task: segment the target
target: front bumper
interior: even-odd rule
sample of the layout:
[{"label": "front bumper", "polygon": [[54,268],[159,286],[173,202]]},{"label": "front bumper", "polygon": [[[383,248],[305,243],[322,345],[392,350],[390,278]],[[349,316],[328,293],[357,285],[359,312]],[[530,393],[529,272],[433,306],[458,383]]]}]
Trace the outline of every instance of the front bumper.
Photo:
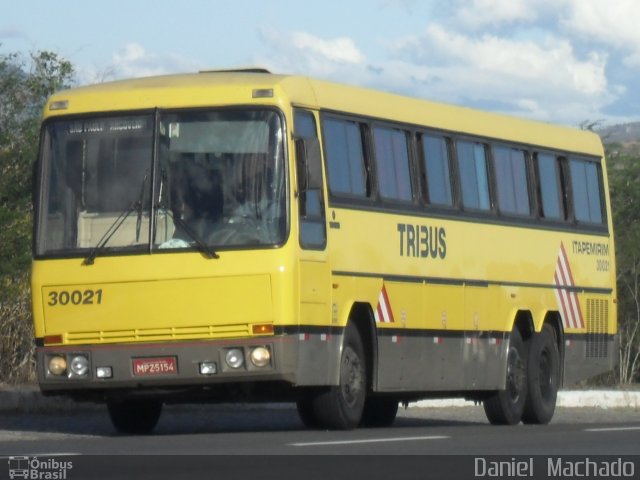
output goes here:
[{"label": "front bumper", "polygon": [[[37,348],[37,369],[40,388],[45,394],[66,393],[78,396],[100,391],[166,389],[204,386],[214,384],[233,384],[255,382],[278,381],[296,384],[296,362],[298,346],[294,336],[278,335],[268,337],[228,340],[100,345],[47,346]],[[78,356],[83,356],[89,361],[86,375],[75,375],[69,367],[64,373],[56,375],[51,372],[49,366],[52,357],[63,357],[68,365]],[[270,353],[270,361],[267,365],[258,367],[251,362],[250,353],[256,347],[266,348]],[[238,348],[244,357],[243,365],[234,369],[226,363],[227,351]],[[139,369],[140,361],[158,359],[174,366],[176,368]],[[98,378],[97,371],[109,366],[112,373],[111,378]],[[202,374],[200,367],[204,363],[214,366],[215,373]]]}]

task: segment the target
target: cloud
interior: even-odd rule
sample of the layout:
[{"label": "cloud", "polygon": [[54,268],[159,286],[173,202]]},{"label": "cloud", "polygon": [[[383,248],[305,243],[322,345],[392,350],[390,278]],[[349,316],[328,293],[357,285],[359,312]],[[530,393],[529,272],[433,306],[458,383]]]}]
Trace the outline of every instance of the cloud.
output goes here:
[{"label": "cloud", "polygon": [[22,30],[18,28],[13,26],[6,25],[4,26],[0,26],[0,40],[5,39],[28,39],[27,34]]},{"label": "cloud", "polygon": [[466,0],[460,2],[456,2],[456,12],[453,18],[467,27],[480,28],[488,26],[492,26],[519,21],[534,21],[537,17],[537,2],[530,0],[474,0],[470,1]]},{"label": "cloud", "polygon": [[540,119],[575,123],[581,117],[590,116],[591,112],[611,103],[619,92],[610,86],[606,75],[607,55],[594,50],[578,56],[569,40],[549,34],[532,39],[520,39],[492,34],[476,35],[462,33],[435,23],[429,25],[423,34],[406,38],[396,44],[392,50],[393,56],[413,65],[420,65],[429,70],[432,79],[438,79],[422,89],[423,94],[453,102],[485,106]]},{"label": "cloud", "polygon": [[[627,79],[613,72],[612,65],[640,68],[640,31],[632,21],[640,17],[640,5],[635,7],[636,0],[480,0],[434,0],[426,6],[417,0],[378,0],[378,12],[394,8],[421,25],[420,30],[404,34],[392,29],[383,34],[372,15],[371,31],[353,30],[353,36],[339,33],[324,37],[301,29],[289,31],[272,27],[257,27],[261,49],[255,49],[250,62],[267,67],[274,72],[300,74],[425,98],[520,115],[549,121],[576,124],[590,118],[603,118],[633,94],[633,89],[616,84]],[[85,69],[85,77],[98,81],[107,78],[135,77],[201,69],[197,62],[174,53],[149,50],[140,43],[128,43],[113,54],[110,65],[101,69]]]},{"label": "cloud", "polygon": [[177,54],[148,52],[140,45],[136,43],[129,43],[119,51],[113,55],[113,66],[117,74],[126,77],[137,77],[197,70],[196,62]]},{"label": "cloud", "polygon": [[313,76],[330,77],[346,70],[362,69],[365,65],[365,56],[357,47],[352,39],[348,37],[341,37],[330,39],[323,39],[305,32],[296,32],[285,34],[266,28],[261,28],[258,33],[264,44],[268,47],[269,54],[258,61],[265,63],[275,71],[291,73],[300,73]]},{"label": "cloud", "polygon": [[304,32],[294,32],[291,36],[294,48],[302,52],[321,57],[331,62],[350,64],[362,64],[364,60],[364,56],[357,48],[352,40],[347,37],[342,37],[328,40],[324,40]]},{"label": "cloud", "polygon": [[468,69],[493,75],[496,83],[514,82],[525,82],[529,88],[539,82],[544,82],[545,89],[552,85],[558,88],[573,90],[578,93],[588,95],[600,95],[607,91],[607,81],[604,69],[607,57],[594,52],[590,53],[584,60],[576,58],[571,44],[566,40],[550,36],[537,43],[530,40],[518,40],[491,35],[476,37],[450,31],[439,25],[434,24],[428,27],[424,35],[415,39],[410,49],[400,47],[400,52],[422,64],[429,64],[433,60],[439,64],[460,66]]},{"label": "cloud", "polygon": [[640,4],[635,0],[592,0],[588,1],[578,0],[569,0],[567,12],[561,19],[561,24],[573,33],[582,37],[585,41],[601,43],[615,48],[624,53],[624,63],[629,67],[640,68],[640,28],[638,28],[638,20],[640,16]]},{"label": "cloud", "polygon": [[[301,31],[292,32],[263,28],[259,31],[266,53],[260,60],[275,71],[302,74],[436,100],[517,114],[544,120],[576,124],[587,118],[607,116],[601,113],[627,93],[623,86],[612,83],[607,70],[618,59],[607,46],[613,42],[621,46],[637,36],[638,53],[628,51],[626,63],[640,62],[640,29],[631,28],[632,21],[624,20],[630,26],[615,34],[595,29],[611,31],[622,13],[608,12],[604,28],[597,22],[600,7],[607,4],[604,0],[456,0],[450,2],[435,0],[419,13],[408,10],[424,8],[411,0],[378,0],[383,9],[395,8],[413,16],[423,15],[423,31],[379,40],[377,44],[356,42],[356,37],[336,35],[328,38]],[[639,18],[628,13],[635,0],[617,0],[611,4],[623,3],[630,18]],[[582,41],[588,36],[596,42]]]},{"label": "cloud", "polygon": [[197,62],[176,54],[149,52],[138,43],[128,43],[112,55],[112,62],[105,67],[99,69],[95,67],[85,67],[78,72],[82,83],[98,83],[109,80],[124,78],[142,77],[165,74],[197,71],[203,67]]}]

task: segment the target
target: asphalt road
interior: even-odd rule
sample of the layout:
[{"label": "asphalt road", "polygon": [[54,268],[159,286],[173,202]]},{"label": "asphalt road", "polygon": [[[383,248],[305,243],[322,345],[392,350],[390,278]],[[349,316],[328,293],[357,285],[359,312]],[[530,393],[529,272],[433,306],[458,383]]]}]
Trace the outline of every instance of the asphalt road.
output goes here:
[{"label": "asphalt road", "polygon": [[[137,478],[145,478],[144,473],[153,472],[153,478],[188,478],[176,455],[202,455],[209,459],[221,455],[246,455],[246,462],[239,457],[217,458],[217,471],[242,471],[245,475],[260,474],[259,478],[272,478],[264,473],[275,465],[285,464],[294,472],[312,463],[316,473],[330,467],[340,468],[346,455],[367,456],[357,460],[369,471],[368,478],[390,478],[381,474],[386,467],[397,469],[399,460],[393,455],[418,455],[411,462],[430,458],[430,475],[404,477],[396,472],[393,478],[442,478],[436,474],[463,463],[469,471],[471,459],[445,463],[436,468],[433,463],[435,456],[450,455],[491,456],[623,456],[640,455],[640,412],[630,409],[558,408],[552,424],[544,426],[497,427],[488,424],[481,407],[414,409],[401,410],[395,424],[386,429],[365,429],[343,432],[304,429],[294,408],[288,405],[222,406],[175,406],[166,408],[155,433],[143,436],[129,436],[115,433],[103,408],[80,409],[74,412],[24,413],[0,413],[0,457],[19,456],[46,458],[81,458],[74,455],[153,455],[125,468],[135,469]],[[111,461],[104,457],[93,461],[104,465],[102,477],[91,474],[95,478],[115,478],[112,468],[123,460]],[[211,466],[198,461],[182,460],[201,473],[211,471]],[[242,477],[226,474],[225,480]],[[0,479],[6,473],[0,463]],[[273,460],[272,454],[288,460]],[[634,478],[640,478],[639,464]],[[275,473],[273,478],[287,478]],[[305,479],[314,478],[306,472]]]}]

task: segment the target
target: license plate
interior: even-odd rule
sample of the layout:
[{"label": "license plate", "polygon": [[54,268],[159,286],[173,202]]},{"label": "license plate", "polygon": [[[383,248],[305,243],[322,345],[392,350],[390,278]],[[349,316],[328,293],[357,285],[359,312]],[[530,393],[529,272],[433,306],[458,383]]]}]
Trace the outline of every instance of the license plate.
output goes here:
[{"label": "license plate", "polygon": [[133,374],[136,376],[160,375],[169,374],[173,374],[177,373],[177,362],[176,357],[156,357],[154,358],[139,358],[133,359]]}]

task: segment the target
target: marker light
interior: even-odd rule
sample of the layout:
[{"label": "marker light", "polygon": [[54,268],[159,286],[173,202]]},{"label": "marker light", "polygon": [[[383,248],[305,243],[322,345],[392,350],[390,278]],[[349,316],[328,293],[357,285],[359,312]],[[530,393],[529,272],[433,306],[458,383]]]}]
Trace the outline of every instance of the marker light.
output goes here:
[{"label": "marker light", "polygon": [[112,367],[106,366],[104,367],[97,367],[96,372],[96,377],[101,379],[105,379],[112,378],[113,374]]},{"label": "marker light", "polygon": [[263,367],[267,366],[270,362],[270,352],[268,348],[264,347],[256,347],[251,351],[250,355],[250,359],[252,364],[257,367]]},{"label": "marker light", "polygon": [[70,369],[73,374],[77,376],[84,376],[88,373],[89,367],[89,362],[86,357],[81,355],[77,355],[71,360]]},{"label": "marker light", "polygon": [[63,336],[59,334],[55,335],[49,335],[45,336],[43,341],[45,345],[54,344],[59,344],[63,343]]},{"label": "marker light", "polygon": [[252,331],[254,335],[259,335],[272,334],[274,333],[274,329],[273,324],[254,324],[252,327]]},{"label": "marker light", "polygon": [[273,89],[254,89],[252,92],[252,98],[271,98],[275,95]]},{"label": "marker light", "polygon": [[48,369],[51,374],[58,376],[62,375],[66,372],[67,368],[67,364],[66,359],[62,356],[54,356],[49,359]]},{"label": "marker light", "polygon": [[217,367],[215,362],[203,362],[199,364],[199,371],[201,375],[213,375],[217,373]]},{"label": "marker light", "polygon": [[234,348],[227,351],[226,355],[225,360],[228,366],[234,369],[237,369],[243,366],[244,362],[244,355],[242,349]]},{"label": "marker light", "polygon": [[69,104],[68,100],[62,100],[60,101],[54,101],[49,104],[49,110],[52,111],[60,110],[64,110],[68,109],[69,105]]}]

